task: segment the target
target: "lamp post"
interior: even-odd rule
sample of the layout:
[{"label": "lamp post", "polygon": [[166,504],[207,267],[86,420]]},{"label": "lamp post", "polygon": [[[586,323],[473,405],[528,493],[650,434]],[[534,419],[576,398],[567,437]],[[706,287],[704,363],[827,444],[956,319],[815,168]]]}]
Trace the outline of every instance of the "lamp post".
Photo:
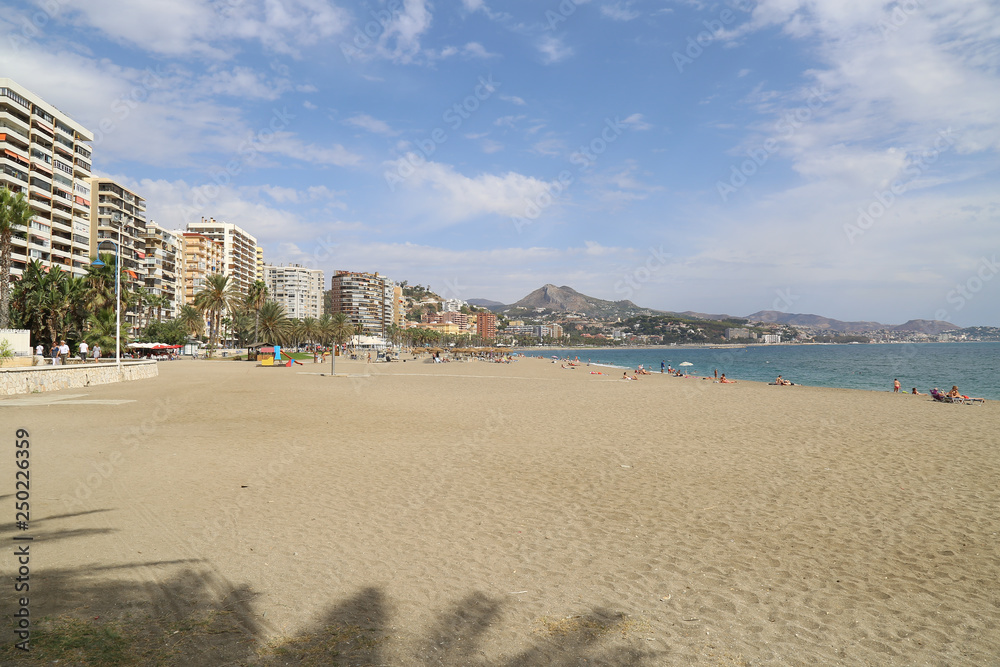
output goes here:
[{"label": "lamp post", "polygon": [[93,266],[107,266],[100,258],[100,246],[105,242],[112,243],[115,247],[116,258],[115,269],[115,275],[116,329],[115,333],[116,357],[116,364],[119,375],[121,371],[120,327],[120,244],[110,239],[104,239],[99,242],[97,256],[91,264]]}]

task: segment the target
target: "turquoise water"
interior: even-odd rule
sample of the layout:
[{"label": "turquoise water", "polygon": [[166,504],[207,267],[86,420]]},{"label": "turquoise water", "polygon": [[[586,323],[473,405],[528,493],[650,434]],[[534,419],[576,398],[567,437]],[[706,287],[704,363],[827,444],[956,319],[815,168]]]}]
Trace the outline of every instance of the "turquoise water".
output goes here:
[{"label": "turquoise water", "polygon": [[894,378],[899,378],[904,392],[916,386],[923,394],[933,387],[949,389],[956,384],[965,395],[1000,400],[1000,342],[962,343],[750,346],[737,349],[673,348],[589,349],[552,351],[524,350],[528,356],[577,358],[581,361],[632,369],[642,364],[653,372],[659,372],[661,360],[676,368],[682,362],[693,363],[688,369],[691,374],[712,376],[715,369],[731,378],[770,382],[780,375],[796,384],[882,391],[891,391]]}]

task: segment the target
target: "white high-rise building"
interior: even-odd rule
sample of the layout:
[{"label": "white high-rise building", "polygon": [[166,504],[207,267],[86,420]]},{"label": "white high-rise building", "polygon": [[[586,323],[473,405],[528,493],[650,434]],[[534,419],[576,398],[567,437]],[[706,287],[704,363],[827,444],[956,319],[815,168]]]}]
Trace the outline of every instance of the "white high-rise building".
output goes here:
[{"label": "white high-rise building", "polygon": [[93,134],[64,113],[8,78],[0,78],[0,185],[14,192],[23,192],[28,199],[33,215],[28,228],[16,231],[12,238],[11,276],[20,276],[29,260],[38,260],[46,267],[58,267],[77,276],[85,276],[90,258],[91,152],[88,142],[93,142]]},{"label": "white high-rise building", "polygon": [[248,295],[250,286],[257,280],[257,242],[256,238],[235,224],[215,221],[214,218],[202,218],[199,223],[188,223],[186,231],[199,234],[220,242],[224,247],[223,275],[229,276],[241,294]]},{"label": "white high-rise building", "polygon": [[264,281],[268,286],[269,299],[285,307],[286,315],[291,318],[302,319],[307,317],[320,318],[323,309],[324,291],[324,274],[322,270],[309,269],[296,264],[288,266],[263,265]]}]

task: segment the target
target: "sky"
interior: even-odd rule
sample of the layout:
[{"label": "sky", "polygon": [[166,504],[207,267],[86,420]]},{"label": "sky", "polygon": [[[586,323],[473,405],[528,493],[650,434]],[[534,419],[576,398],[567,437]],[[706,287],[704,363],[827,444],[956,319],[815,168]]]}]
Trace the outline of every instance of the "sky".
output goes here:
[{"label": "sky", "polygon": [[745,315],[764,309],[897,324],[913,318],[945,320],[963,326],[1000,326],[1000,8],[994,0],[734,0],[718,3],[695,0],[170,0],[0,0],[0,76],[8,76],[94,131],[94,174],[112,177],[147,199],[147,217],[172,230],[205,217],[236,223],[257,237],[268,263],[374,272],[430,287],[444,297],[512,302],[548,282],[593,296],[667,310]]}]

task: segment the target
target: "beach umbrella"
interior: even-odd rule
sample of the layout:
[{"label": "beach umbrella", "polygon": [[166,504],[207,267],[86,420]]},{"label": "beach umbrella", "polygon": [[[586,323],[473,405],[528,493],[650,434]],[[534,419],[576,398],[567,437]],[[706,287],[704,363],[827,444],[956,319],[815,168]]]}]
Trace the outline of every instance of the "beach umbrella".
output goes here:
[{"label": "beach umbrella", "polygon": [[681,367],[690,367],[694,365],[690,362],[682,362],[682,363],[678,365]]}]

